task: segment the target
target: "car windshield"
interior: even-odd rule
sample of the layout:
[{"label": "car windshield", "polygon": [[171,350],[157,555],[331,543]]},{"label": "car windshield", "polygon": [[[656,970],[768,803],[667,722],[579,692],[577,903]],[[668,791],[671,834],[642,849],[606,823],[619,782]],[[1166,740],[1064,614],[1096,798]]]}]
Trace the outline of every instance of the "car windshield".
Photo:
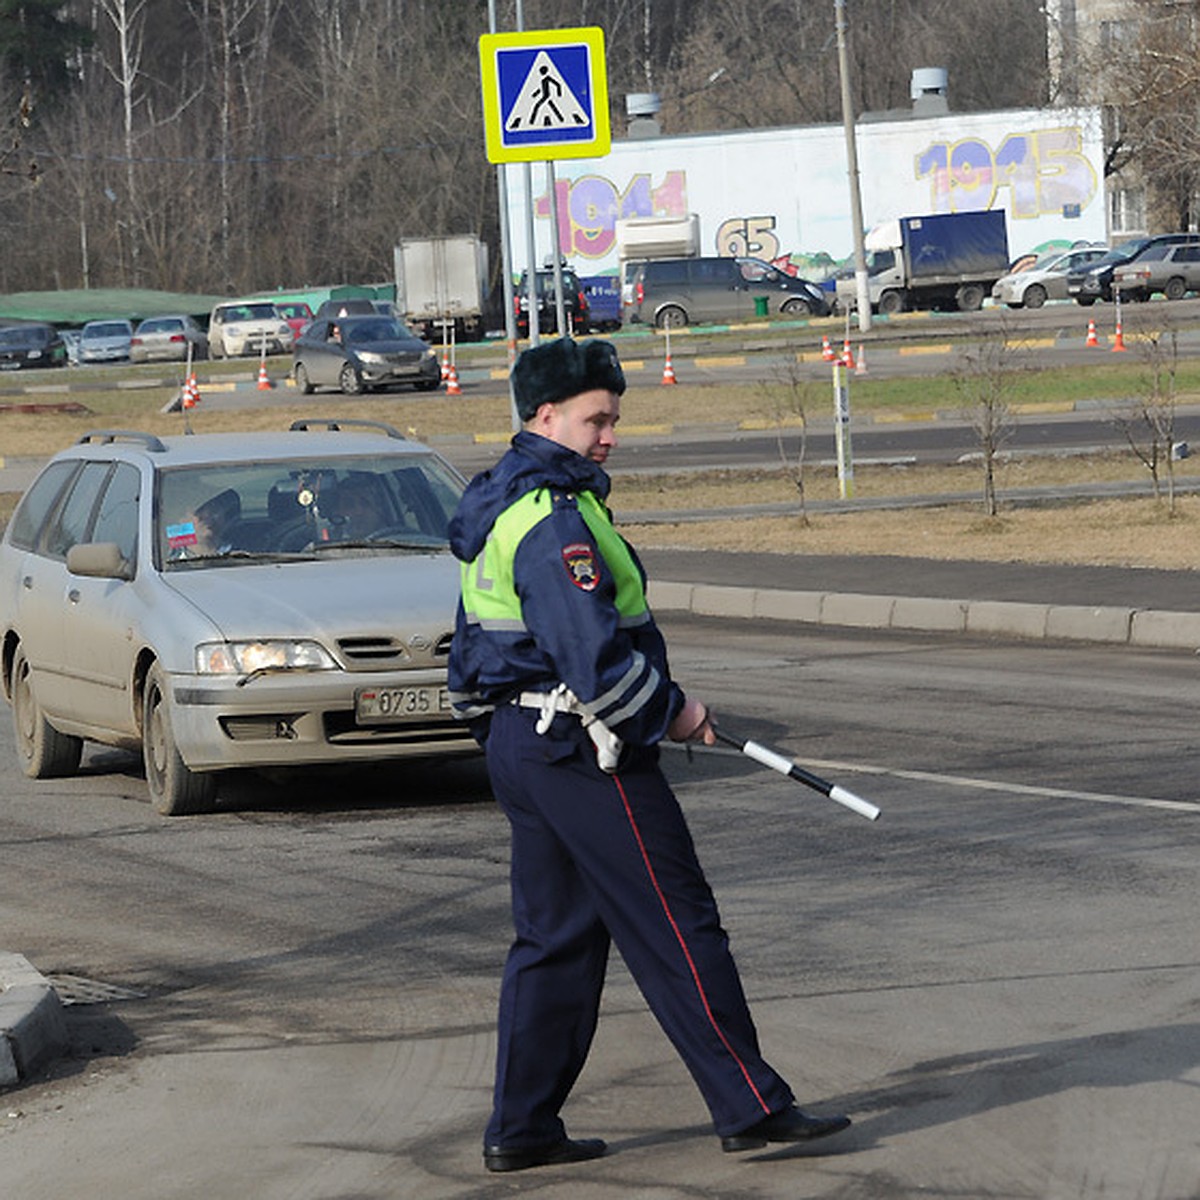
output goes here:
[{"label": "car windshield", "polygon": [[40,340],[46,341],[45,332],[37,327],[12,327],[5,329],[0,329],[0,344],[18,345]]},{"label": "car windshield", "polygon": [[182,330],[183,325],[182,321],[177,319],[159,319],[157,320],[149,320],[142,323],[138,331],[141,334],[160,332],[170,332]]},{"label": "car windshield", "polygon": [[164,570],[185,569],[196,562],[225,563],[364,548],[377,552],[446,548],[449,524],[462,490],[458,477],[439,458],[426,452],[371,456],[333,457],[303,461],[292,459],[178,468],[161,471],[155,508],[156,548],[159,564]]},{"label": "car windshield", "polygon": [[355,320],[347,323],[345,327],[344,341],[355,344],[397,340],[411,337],[410,333],[403,323],[395,319],[382,317],[378,319]]},{"label": "car windshield", "polygon": [[237,306],[228,313],[228,319],[245,321],[258,320],[278,320],[278,314],[274,304],[249,304]]},{"label": "car windshield", "polygon": [[94,338],[121,337],[126,336],[131,332],[129,326],[122,322],[106,322],[87,326],[82,336],[89,339]]}]

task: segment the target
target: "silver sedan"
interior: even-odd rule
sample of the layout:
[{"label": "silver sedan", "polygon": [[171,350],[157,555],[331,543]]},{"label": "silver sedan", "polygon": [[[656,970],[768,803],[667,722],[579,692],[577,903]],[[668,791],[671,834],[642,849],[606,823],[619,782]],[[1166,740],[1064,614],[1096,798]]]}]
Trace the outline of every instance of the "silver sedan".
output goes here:
[{"label": "silver sedan", "polygon": [[0,543],[0,647],[4,694],[12,705],[18,752],[26,774],[39,779],[76,771],[85,740],[142,750],[151,799],[164,815],[205,811],[215,802],[221,771],[354,763],[473,752],[476,746],[449,710],[446,665],[458,594],[459,566],[447,547],[447,527],[462,489],[462,478],[432,451],[383,426],[341,419],[297,422],[289,432],[168,437],[101,429],[53,457],[26,492]]}]

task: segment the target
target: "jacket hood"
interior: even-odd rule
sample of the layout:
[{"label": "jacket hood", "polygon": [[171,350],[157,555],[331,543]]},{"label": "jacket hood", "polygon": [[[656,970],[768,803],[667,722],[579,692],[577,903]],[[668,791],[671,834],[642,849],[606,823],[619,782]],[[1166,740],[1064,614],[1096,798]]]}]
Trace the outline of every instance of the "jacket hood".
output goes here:
[{"label": "jacket hood", "polygon": [[537,434],[522,429],[512,440],[509,450],[494,467],[475,476],[464,494],[449,528],[451,549],[462,562],[471,562],[480,554],[497,516],[525,494],[542,487],[556,487],[575,492],[590,491],[603,501],[610,491],[610,479],[601,467],[571,449]]}]

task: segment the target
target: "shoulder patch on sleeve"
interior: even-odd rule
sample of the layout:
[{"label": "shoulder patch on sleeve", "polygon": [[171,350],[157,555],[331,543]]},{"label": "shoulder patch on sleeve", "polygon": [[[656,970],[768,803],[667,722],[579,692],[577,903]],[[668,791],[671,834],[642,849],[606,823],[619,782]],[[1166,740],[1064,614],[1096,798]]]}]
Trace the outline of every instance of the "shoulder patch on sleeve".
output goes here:
[{"label": "shoulder patch on sleeve", "polygon": [[596,553],[592,545],[588,543],[577,542],[564,546],[562,550],[562,559],[573,584],[582,590],[590,592],[596,588],[599,582],[599,570],[596,559]]}]

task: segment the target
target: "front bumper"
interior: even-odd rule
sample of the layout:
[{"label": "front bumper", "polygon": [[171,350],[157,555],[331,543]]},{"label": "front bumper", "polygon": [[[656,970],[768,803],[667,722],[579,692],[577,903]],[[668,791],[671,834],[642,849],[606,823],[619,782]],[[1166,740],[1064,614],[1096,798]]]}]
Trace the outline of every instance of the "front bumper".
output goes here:
[{"label": "front bumper", "polygon": [[383,672],[320,671],[265,675],[238,686],[236,677],[179,675],[169,677],[170,717],[178,751],[190,770],[201,772],[227,769],[366,762],[478,752],[478,748],[465,725],[446,709],[426,717],[401,722],[358,725],[355,718],[355,692],[361,688],[420,687],[446,689],[445,673],[437,671]]}]

